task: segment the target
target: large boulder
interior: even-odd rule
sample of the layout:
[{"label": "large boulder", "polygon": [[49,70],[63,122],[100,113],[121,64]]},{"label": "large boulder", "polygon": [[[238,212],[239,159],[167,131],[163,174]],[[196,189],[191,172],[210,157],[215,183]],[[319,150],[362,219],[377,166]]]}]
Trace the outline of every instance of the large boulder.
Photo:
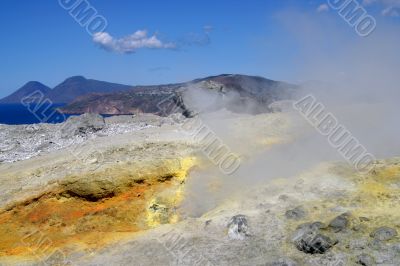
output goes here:
[{"label": "large boulder", "polygon": [[86,113],[79,116],[73,116],[68,119],[61,127],[61,136],[64,138],[68,138],[73,137],[79,135],[86,135],[90,133],[93,133],[100,130],[104,128],[105,124],[104,118],[100,115],[91,113]]}]

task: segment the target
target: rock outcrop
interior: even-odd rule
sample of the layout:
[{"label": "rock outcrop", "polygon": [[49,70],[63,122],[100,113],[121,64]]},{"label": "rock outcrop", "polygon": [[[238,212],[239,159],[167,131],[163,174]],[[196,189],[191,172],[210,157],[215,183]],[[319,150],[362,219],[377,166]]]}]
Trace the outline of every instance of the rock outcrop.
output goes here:
[{"label": "rock outcrop", "polygon": [[64,138],[68,138],[73,137],[79,135],[85,135],[97,132],[97,131],[101,130],[105,127],[105,123],[104,119],[101,115],[90,113],[86,113],[80,116],[72,116],[62,125],[61,130],[61,136]]}]

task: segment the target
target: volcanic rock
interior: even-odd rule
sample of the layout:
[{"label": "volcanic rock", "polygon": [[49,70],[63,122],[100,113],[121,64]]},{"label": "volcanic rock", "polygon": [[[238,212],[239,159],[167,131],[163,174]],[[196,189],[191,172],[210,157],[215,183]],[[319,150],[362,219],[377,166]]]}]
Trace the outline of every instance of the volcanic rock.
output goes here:
[{"label": "volcanic rock", "polygon": [[337,243],[337,241],[332,239],[327,236],[322,234],[319,232],[323,225],[323,224],[318,222],[316,223],[307,223],[299,226],[294,235],[293,241],[297,249],[306,253],[315,254],[323,254],[329,249]]},{"label": "volcanic rock", "polygon": [[230,220],[227,227],[228,227],[228,235],[230,239],[242,240],[246,237],[249,236],[248,229],[249,229],[248,224],[247,217],[243,215],[234,215]]},{"label": "volcanic rock", "polygon": [[375,239],[375,240],[384,241],[390,240],[397,236],[397,232],[395,229],[387,227],[382,227],[378,228],[369,235]]}]

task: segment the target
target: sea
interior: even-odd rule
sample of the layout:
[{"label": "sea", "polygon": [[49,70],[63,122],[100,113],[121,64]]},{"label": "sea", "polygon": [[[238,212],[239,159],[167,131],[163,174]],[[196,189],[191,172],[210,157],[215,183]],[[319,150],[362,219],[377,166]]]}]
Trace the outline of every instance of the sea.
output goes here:
[{"label": "sea", "polygon": [[29,104],[29,106],[25,106],[22,104],[0,104],[0,124],[18,125],[25,124],[48,123],[59,123],[63,122],[67,119],[72,115],[63,114],[57,111],[57,108],[62,107],[64,104],[53,104],[49,106],[37,105],[33,104]]}]

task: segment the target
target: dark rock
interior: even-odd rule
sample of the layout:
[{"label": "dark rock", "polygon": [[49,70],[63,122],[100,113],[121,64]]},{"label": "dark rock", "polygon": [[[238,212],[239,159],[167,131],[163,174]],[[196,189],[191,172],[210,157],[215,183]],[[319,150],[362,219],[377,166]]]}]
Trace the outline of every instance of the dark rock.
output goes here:
[{"label": "dark rock", "polygon": [[365,253],[364,253],[357,256],[356,263],[357,263],[364,266],[372,266],[376,265],[374,258],[369,255]]},{"label": "dark rock", "polygon": [[286,212],[285,214],[286,218],[291,219],[293,219],[298,220],[306,217],[307,213],[304,209],[303,207],[299,206],[295,208],[287,211]]},{"label": "dark rock", "polygon": [[245,215],[234,215],[230,220],[227,227],[228,227],[228,234],[229,238],[234,239],[242,240],[246,237],[249,236],[248,230],[249,230],[247,218]]},{"label": "dark rock", "polygon": [[395,229],[387,227],[380,227],[371,233],[370,236],[374,238],[375,240],[384,241],[390,240],[397,236],[397,232]]},{"label": "dark rock", "polygon": [[326,252],[329,249],[336,243],[328,237],[324,235],[320,234],[312,235],[314,234],[308,234],[310,235],[306,235],[298,241],[296,243],[296,247],[301,251],[312,254],[318,253],[322,254]]},{"label": "dark rock", "polygon": [[182,115],[186,117],[187,118],[192,118],[195,116],[195,112],[191,110],[189,110],[187,106],[184,102],[183,97],[181,93],[176,93],[174,98],[173,99],[174,102],[177,107],[181,108]]},{"label": "dark rock", "polygon": [[297,249],[306,253],[315,254],[323,254],[329,249],[337,243],[337,241],[330,238],[324,235],[319,232],[323,225],[323,224],[318,222],[316,223],[310,223],[304,224],[299,226],[294,235],[293,241]]},{"label": "dark rock", "polygon": [[345,213],[340,215],[335,218],[329,223],[329,227],[335,231],[333,232],[339,232],[347,228],[349,224],[349,216],[351,216],[347,213]]}]

